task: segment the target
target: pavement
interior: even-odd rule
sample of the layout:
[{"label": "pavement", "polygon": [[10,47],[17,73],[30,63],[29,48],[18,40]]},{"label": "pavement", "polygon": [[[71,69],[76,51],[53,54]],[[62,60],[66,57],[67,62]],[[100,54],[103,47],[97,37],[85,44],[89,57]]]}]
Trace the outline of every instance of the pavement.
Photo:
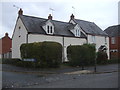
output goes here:
[{"label": "pavement", "polygon": [[[30,68],[26,68],[14,66],[13,65],[3,64],[2,67],[2,71],[6,71],[17,72],[32,73],[43,73],[50,74],[61,73],[72,72],[77,71],[81,71],[82,70],[81,67],[70,67],[58,68],[46,69],[42,69]],[[108,64],[106,65],[99,65],[95,68],[98,68],[95,70],[99,73],[110,72],[118,71],[119,66],[118,68],[119,65],[117,64]],[[85,70],[90,70],[88,71],[94,72],[94,66],[90,66],[88,67],[84,67]]]},{"label": "pavement", "polygon": [[81,70],[81,67],[77,67],[73,68],[71,67],[55,69],[37,69],[23,68],[10,65],[4,64],[3,63],[2,70],[2,83],[3,81],[2,86],[4,88],[36,88],[67,88],[114,88],[118,87],[118,64],[101,65],[97,66],[97,71],[98,72],[94,73],[94,67],[85,67],[85,70]]}]

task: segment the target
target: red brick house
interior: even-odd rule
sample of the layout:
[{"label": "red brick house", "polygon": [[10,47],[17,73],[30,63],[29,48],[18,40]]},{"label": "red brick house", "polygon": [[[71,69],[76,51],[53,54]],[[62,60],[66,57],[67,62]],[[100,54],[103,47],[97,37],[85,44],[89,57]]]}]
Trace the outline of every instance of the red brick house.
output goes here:
[{"label": "red brick house", "polygon": [[12,39],[8,36],[8,32],[7,34],[6,32],[4,37],[0,39],[0,58],[11,58],[11,53],[12,43]]},{"label": "red brick house", "polygon": [[109,35],[110,40],[109,38],[109,42],[110,46],[109,44],[110,48],[110,57],[111,59],[118,58],[120,59],[120,25],[113,25],[115,26],[111,26],[106,29],[105,28],[105,32]]}]

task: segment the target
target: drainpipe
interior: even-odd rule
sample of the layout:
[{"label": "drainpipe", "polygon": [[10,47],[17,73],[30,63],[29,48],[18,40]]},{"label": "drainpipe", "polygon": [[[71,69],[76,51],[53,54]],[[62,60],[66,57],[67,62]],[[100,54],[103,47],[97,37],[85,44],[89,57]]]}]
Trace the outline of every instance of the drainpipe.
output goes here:
[{"label": "drainpipe", "polygon": [[26,43],[28,43],[28,34],[27,32],[26,39]]},{"label": "drainpipe", "polygon": [[62,52],[62,62],[66,61],[65,60],[65,56],[64,49],[64,37],[63,35],[62,42],[63,40],[62,45],[63,43]]}]

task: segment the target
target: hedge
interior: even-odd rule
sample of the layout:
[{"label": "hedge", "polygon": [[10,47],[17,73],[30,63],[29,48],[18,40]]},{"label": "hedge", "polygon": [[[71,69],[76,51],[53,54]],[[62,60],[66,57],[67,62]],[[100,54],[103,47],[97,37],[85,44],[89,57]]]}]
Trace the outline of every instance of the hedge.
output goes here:
[{"label": "hedge", "polygon": [[107,64],[108,58],[107,53],[102,51],[98,51],[97,53],[97,57],[96,61],[97,59],[97,64]]},{"label": "hedge", "polygon": [[62,48],[61,44],[60,44],[56,42],[50,42],[44,41],[46,42],[31,43],[26,44],[22,44],[20,48],[21,54],[22,59],[28,59],[32,58],[36,59],[35,67],[44,67],[42,68],[46,67],[44,68],[51,67],[59,67],[62,61]]},{"label": "hedge", "polygon": [[72,45],[68,46],[67,51],[67,55],[69,62],[70,65],[75,66],[91,65],[94,65],[94,63],[96,52],[95,53],[96,49],[95,51],[95,46],[91,44],[85,44],[81,45],[74,45],[70,46]]},{"label": "hedge", "polygon": [[115,64],[120,63],[120,59],[109,59],[111,60],[107,60],[107,64]]},{"label": "hedge", "polygon": [[15,64],[21,60],[16,58],[15,58],[13,59],[0,59],[2,60],[2,64],[8,64],[17,65]]}]

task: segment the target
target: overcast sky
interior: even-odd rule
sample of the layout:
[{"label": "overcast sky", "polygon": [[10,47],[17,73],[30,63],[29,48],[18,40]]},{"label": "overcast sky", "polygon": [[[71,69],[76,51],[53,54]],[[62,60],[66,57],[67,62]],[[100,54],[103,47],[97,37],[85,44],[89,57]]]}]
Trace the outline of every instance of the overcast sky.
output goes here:
[{"label": "overcast sky", "polygon": [[[72,13],[74,14],[76,19],[79,19],[93,22],[95,23],[103,30],[110,26],[119,24],[118,23],[118,4],[119,0],[18,0],[1,0],[0,3],[0,38],[4,36],[5,32],[8,32],[10,37],[12,37],[12,36],[14,29],[17,17],[18,17],[18,12],[19,8],[22,8],[23,10],[23,14],[26,15],[34,16],[36,17],[47,18],[50,13],[52,13],[52,11],[48,8],[50,8],[54,9],[53,14],[53,19],[55,20],[68,22],[70,20],[70,16]],[[13,5],[15,5],[18,7],[13,7]],[[72,7],[72,6],[75,8],[74,10]]]}]

